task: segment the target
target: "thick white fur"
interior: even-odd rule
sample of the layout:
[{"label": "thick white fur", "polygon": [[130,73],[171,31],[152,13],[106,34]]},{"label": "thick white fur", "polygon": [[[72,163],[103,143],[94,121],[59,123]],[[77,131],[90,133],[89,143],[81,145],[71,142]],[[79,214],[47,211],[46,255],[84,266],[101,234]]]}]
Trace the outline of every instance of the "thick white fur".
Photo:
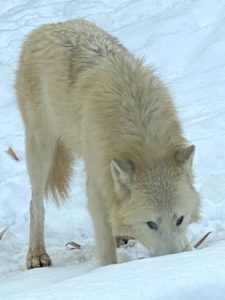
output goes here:
[{"label": "thick white fur", "polygon": [[[188,147],[182,133],[175,109],[167,89],[151,69],[130,53],[114,38],[90,22],[80,19],[61,23],[41,26],[29,35],[23,46],[17,75],[16,86],[19,107],[25,124],[27,166],[32,187],[30,223],[30,242],[27,263],[28,268],[50,265],[51,261],[45,249],[44,236],[44,211],[43,200],[46,193],[52,193],[57,202],[67,197],[68,184],[71,176],[72,165],[75,158],[81,156],[85,161],[87,173],[87,186],[90,212],[93,219],[96,237],[96,253],[102,265],[116,263],[116,251],[114,239],[115,235],[129,235],[137,238],[147,247],[152,255],[158,255],[177,252],[186,250],[188,246],[185,235],[187,225],[198,218],[199,197],[192,185],[191,163],[194,151],[193,145]],[[158,230],[152,230],[147,225],[148,220],[157,223]],[[182,225],[175,225],[180,215],[185,217]]]}]

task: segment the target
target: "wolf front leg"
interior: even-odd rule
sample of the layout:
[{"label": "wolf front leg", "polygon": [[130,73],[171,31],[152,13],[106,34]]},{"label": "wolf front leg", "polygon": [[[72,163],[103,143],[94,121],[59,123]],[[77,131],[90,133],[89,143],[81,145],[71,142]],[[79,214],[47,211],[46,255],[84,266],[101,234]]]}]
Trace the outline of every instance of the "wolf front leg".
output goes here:
[{"label": "wolf front leg", "polygon": [[95,233],[96,245],[96,254],[97,258],[101,265],[106,265],[113,264],[117,262],[115,240],[112,231],[105,205],[105,199],[103,199],[101,194],[97,187],[92,183],[90,179],[88,179],[87,187],[88,193],[88,204],[91,216],[93,221]]}]

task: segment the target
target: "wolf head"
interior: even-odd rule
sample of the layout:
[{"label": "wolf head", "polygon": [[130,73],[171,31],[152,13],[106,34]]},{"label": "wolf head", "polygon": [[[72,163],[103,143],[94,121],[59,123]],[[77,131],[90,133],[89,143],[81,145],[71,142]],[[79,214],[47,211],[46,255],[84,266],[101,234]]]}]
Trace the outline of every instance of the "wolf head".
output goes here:
[{"label": "wolf head", "polygon": [[123,159],[116,159],[111,162],[111,172],[114,183],[115,191],[119,199],[114,211],[112,218],[113,228],[117,234],[128,234],[138,239],[149,251],[152,256],[163,255],[185,251],[190,249],[186,236],[187,227],[191,223],[198,220],[199,214],[199,196],[192,184],[192,163],[194,152],[194,146],[190,146],[175,151],[170,159],[160,160],[151,165],[147,164],[141,167],[137,166],[131,161]]}]

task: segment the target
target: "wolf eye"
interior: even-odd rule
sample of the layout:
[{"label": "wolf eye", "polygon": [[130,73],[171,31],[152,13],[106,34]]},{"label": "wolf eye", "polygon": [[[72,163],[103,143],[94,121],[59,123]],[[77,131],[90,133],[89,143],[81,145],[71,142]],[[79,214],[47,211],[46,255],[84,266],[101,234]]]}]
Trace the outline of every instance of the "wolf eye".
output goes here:
[{"label": "wolf eye", "polygon": [[182,224],[184,217],[185,216],[182,216],[178,218],[176,222],[176,225],[179,226]]},{"label": "wolf eye", "polygon": [[158,230],[158,225],[154,222],[150,221],[148,222],[147,223],[148,227],[153,230]]}]

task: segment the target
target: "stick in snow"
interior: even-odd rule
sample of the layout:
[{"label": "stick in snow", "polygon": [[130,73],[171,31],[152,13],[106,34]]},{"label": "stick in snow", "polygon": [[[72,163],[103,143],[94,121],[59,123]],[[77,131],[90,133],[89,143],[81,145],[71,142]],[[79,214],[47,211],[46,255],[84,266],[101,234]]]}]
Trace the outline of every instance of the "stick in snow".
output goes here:
[{"label": "stick in snow", "polygon": [[67,249],[72,250],[77,249],[81,249],[81,245],[78,244],[72,241],[68,242],[66,245]]},{"label": "stick in snow", "polygon": [[4,230],[0,232],[0,240],[4,239],[3,238],[4,233],[9,229],[7,228],[4,229]]},{"label": "stick in snow", "polygon": [[211,233],[212,232],[209,232],[203,236],[199,241],[195,243],[193,247],[197,249],[198,247],[199,249],[199,247],[206,239]]},{"label": "stick in snow", "polygon": [[10,146],[6,152],[12,157],[10,158],[12,158],[17,161],[19,161],[19,159],[15,152],[14,151]]}]

